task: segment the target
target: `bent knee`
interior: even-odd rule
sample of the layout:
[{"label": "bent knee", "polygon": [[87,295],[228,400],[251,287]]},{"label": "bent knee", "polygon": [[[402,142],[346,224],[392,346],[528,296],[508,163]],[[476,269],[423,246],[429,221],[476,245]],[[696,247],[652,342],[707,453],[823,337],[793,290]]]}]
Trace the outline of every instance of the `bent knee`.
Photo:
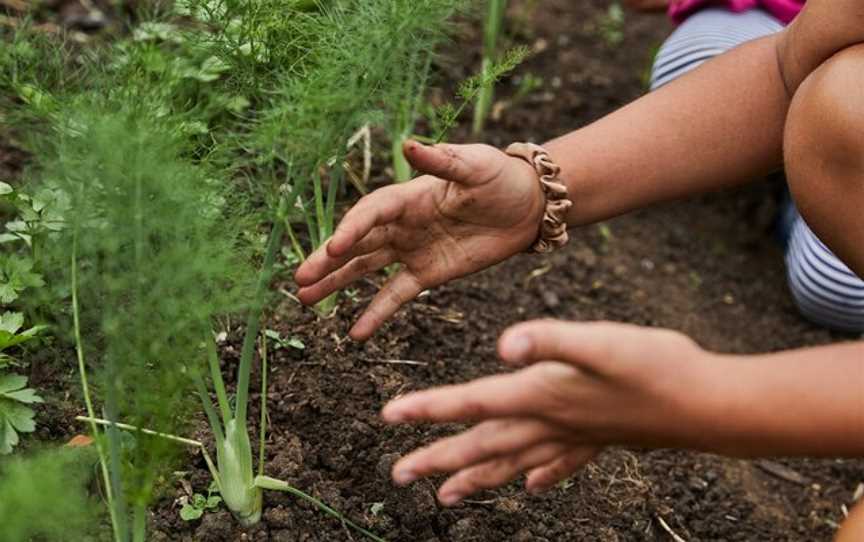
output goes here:
[{"label": "bent knee", "polygon": [[791,187],[796,198],[807,199],[808,191],[825,187],[824,182],[855,183],[859,189],[864,180],[864,121],[864,45],[856,45],[840,51],[824,63],[805,79],[794,95],[787,118],[784,140],[784,159]]}]

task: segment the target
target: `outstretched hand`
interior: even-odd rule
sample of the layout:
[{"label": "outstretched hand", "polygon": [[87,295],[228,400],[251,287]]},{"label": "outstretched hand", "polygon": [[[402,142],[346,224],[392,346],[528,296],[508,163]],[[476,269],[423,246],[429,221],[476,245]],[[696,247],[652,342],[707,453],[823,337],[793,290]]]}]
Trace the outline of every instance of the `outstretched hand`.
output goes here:
[{"label": "outstretched hand", "polygon": [[536,239],[544,208],[544,198],[533,167],[488,145],[437,145],[432,148],[410,140],[404,147],[405,155],[414,168],[426,174],[410,182],[379,189],[360,200],[346,215],[331,239],[308,258],[295,274],[300,301],[312,305],[363,276],[398,262],[403,266],[378,293],[351,331],[352,339],[366,340],[403,305],[427,289],[491,266],[529,248]]},{"label": "outstretched hand", "polygon": [[501,337],[498,354],[509,365],[528,366],[515,372],[483,378],[472,382],[413,393],[393,401],[383,409],[383,418],[390,423],[445,422],[479,422],[475,427],[407,455],[394,466],[393,479],[402,486],[423,477],[444,473],[453,475],[439,488],[439,502],[449,506],[480,490],[499,487],[527,472],[526,488],[531,492],[542,492],[570,476],[606,445],[674,446],[693,443],[692,428],[703,431],[701,405],[713,380],[707,372],[718,365],[691,340],[675,332],[608,323],[581,324],[552,321],[537,321],[514,326]]}]

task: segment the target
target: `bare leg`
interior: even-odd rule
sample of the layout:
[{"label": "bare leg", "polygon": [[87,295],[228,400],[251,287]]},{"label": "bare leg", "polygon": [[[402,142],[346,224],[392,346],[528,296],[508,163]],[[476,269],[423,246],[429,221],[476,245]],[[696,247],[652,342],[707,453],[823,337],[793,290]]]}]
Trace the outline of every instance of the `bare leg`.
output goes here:
[{"label": "bare leg", "polygon": [[809,76],[796,93],[787,120],[784,147],[787,176],[798,208],[812,230],[858,277],[864,277],[864,89],[864,46],[859,45],[845,49],[826,62]]}]

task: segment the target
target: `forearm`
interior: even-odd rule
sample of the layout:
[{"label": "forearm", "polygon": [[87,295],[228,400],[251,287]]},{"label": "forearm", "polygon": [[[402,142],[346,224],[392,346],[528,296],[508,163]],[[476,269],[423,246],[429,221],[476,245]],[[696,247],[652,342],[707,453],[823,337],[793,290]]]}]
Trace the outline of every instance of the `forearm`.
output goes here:
[{"label": "forearm", "polygon": [[835,456],[864,457],[864,341],[764,355],[739,357],[725,356],[718,359],[717,372],[709,386],[710,393],[702,393],[702,398],[694,397],[705,420],[714,420],[713,427],[694,428],[693,447],[724,454],[738,456],[786,455],[791,456]]},{"label": "forearm", "polygon": [[789,100],[777,61],[777,35],[742,46],[707,63],[693,72],[586,127],[549,142],[545,146],[562,168],[562,174],[574,202],[568,221],[574,226],[608,218],[655,203],[728,187],[757,178],[778,168],[782,162],[782,136]]}]

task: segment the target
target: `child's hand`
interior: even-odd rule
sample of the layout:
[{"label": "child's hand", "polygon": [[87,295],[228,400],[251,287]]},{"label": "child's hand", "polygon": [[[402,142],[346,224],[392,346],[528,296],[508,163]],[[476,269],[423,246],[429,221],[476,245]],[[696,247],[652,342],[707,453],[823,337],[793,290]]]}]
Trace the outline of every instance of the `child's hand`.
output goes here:
[{"label": "child's hand", "polygon": [[503,334],[498,347],[501,358],[510,365],[529,365],[517,372],[483,378],[472,382],[409,394],[386,405],[382,417],[390,423],[417,422],[480,422],[474,428],[409,454],[394,466],[393,477],[398,484],[406,484],[419,478],[442,473],[453,474],[438,491],[441,504],[452,505],[478,490],[501,486],[527,472],[527,490],[539,493],[571,475],[605,445],[697,446],[702,434],[713,429],[705,423],[708,402],[718,381],[714,375],[725,366],[686,337],[675,332],[609,323],[582,324],[540,320],[515,326]]},{"label": "child's hand", "polygon": [[431,148],[411,141],[405,145],[405,155],[415,168],[428,174],[404,184],[385,187],[363,198],[344,218],[331,240],[308,258],[294,276],[301,289],[297,295],[304,303],[313,304],[363,276],[397,262],[404,264],[400,270],[377,295],[350,333],[354,339],[365,340],[404,304],[416,297],[421,291],[491,266],[527,249],[536,239],[546,202],[535,172],[528,163],[485,145],[440,145]]}]

